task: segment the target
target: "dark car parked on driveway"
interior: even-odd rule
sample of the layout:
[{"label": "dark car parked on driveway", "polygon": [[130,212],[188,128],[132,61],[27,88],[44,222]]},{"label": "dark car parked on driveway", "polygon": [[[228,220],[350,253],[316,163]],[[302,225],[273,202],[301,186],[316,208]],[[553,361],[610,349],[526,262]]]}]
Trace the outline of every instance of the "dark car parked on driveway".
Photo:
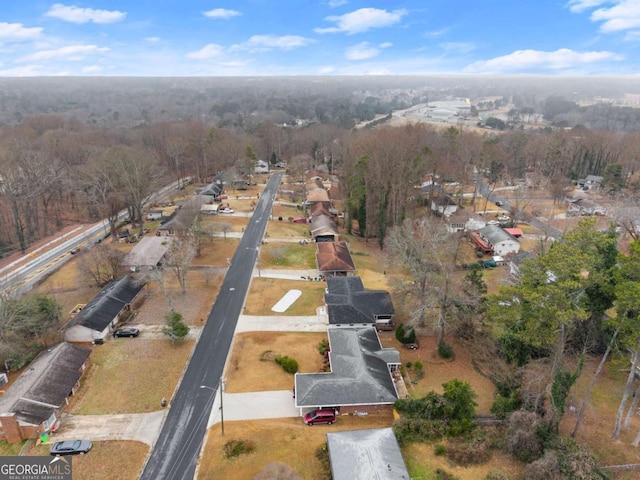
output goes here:
[{"label": "dark car parked on driveway", "polygon": [[140,333],[139,329],[131,327],[127,327],[125,328],[117,329],[113,334],[114,337],[137,337]]},{"label": "dark car parked on driveway", "polygon": [[71,455],[80,454],[84,454],[90,451],[92,447],[92,443],[87,440],[68,440],[54,443],[51,447],[50,451],[50,455],[55,456]]}]

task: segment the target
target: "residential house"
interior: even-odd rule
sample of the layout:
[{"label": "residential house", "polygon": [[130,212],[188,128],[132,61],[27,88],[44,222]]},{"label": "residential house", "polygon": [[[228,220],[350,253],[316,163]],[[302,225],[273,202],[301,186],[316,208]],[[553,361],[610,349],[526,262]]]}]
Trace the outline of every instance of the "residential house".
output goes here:
[{"label": "residential house", "polygon": [[458,207],[457,203],[448,195],[438,195],[440,196],[433,197],[431,201],[431,210],[437,213],[442,216],[448,217],[457,211]]},{"label": "residential house", "polygon": [[20,442],[40,434],[56,430],[63,410],[70,396],[76,393],[80,385],[80,379],[89,366],[90,349],[69,343],[63,342],[40,353],[14,382],[8,387],[0,398],[0,439],[12,443]]},{"label": "residential house", "polygon": [[151,209],[147,212],[146,219],[150,221],[161,220],[163,216],[164,212],[162,209]]},{"label": "residential house", "polygon": [[64,335],[67,342],[91,342],[97,339],[104,339],[116,326],[123,315],[142,301],[140,293],[144,285],[128,275],[117,280],[112,281],[101,290],[66,326]]},{"label": "residential house", "polygon": [[401,364],[399,352],[393,348],[383,348],[375,328],[369,327],[355,328],[328,328],[329,351],[328,355],[330,371],[321,373],[295,373],[295,406],[300,409],[301,416],[307,410],[315,408],[339,408],[341,413],[372,412],[388,409],[399,397],[393,377],[399,369]]},{"label": "residential house", "polygon": [[336,276],[326,278],[327,284],[325,299],[330,325],[339,327],[350,326],[374,326],[379,329],[386,329],[393,326],[394,308],[389,292],[382,290],[366,290],[359,276]]},{"label": "residential house", "polygon": [[447,228],[450,233],[471,231],[478,230],[486,226],[486,220],[462,207],[452,214],[446,217],[445,221],[447,226]]},{"label": "residential house", "polygon": [[478,233],[492,248],[495,255],[505,256],[518,253],[520,248],[520,244],[517,239],[500,227],[496,225],[489,225],[477,231]]},{"label": "residential house", "polygon": [[347,242],[342,241],[340,242],[320,242],[315,245],[317,246],[316,261],[317,267],[321,274],[327,276],[334,276],[341,275],[345,276],[353,273],[356,269],[353,259],[350,254]]},{"label": "residential house", "polygon": [[269,163],[263,160],[257,160],[254,167],[254,173],[269,173]]},{"label": "residential house", "polygon": [[223,193],[224,187],[222,181],[216,181],[216,182],[208,184],[202,189],[196,190],[195,194],[201,196],[207,196],[212,197],[213,200],[217,200],[219,196]]},{"label": "residential house", "polygon": [[315,186],[307,190],[306,201],[308,205],[312,205],[315,203],[323,202],[330,203],[330,199],[328,191],[322,187]]},{"label": "residential house", "polygon": [[315,242],[333,242],[339,239],[338,229],[335,221],[332,216],[328,217],[323,215],[320,215],[310,220],[308,224],[311,235]]},{"label": "residential house", "polygon": [[588,187],[588,189],[596,189],[601,187],[604,180],[603,176],[589,175],[585,177],[584,183],[584,187]]},{"label": "residential house", "polygon": [[163,258],[169,249],[171,240],[161,236],[143,236],[140,240],[125,256],[122,263],[124,267],[131,269],[131,271],[152,270],[159,266]]},{"label": "residential house", "polygon": [[202,206],[213,202],[209,195],[195,195],[181,204],[179,209],[177,210],[172,218],[158,228],[159,231],[166,234],[181,234],[188,231],[192,226],[196,218],[200,213]]},{"label": "residential house", "polygon": [[[567,211],[576,214],[583,216],[600,215],[605,215],[606,209],[600,205],[596,203],[591,199],[583,196],[579,196],[575,197],[571,197],[566,199],[568,206]],[[571,215],[570,213],[567,214]]]},{"label": "residential house", "polygon": [[327,433],[327,446],[331,466],[332,480],[409,480],[410,477],[397,440],[392,428],[380,428],[378,429],[357,430]]}]

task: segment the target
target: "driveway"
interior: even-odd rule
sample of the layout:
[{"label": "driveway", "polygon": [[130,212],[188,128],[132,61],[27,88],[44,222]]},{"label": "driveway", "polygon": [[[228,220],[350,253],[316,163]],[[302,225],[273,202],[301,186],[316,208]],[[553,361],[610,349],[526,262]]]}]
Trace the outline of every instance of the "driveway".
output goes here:
[{"label": "driveway", "polygon": [[168,410],[159,410],[154,412],[138,414],[96,415],[77,415],[65,414],[62,419],[61,426],[58,431],[51,436],[51,441],[60,441],[81,438],[85,438],[95,441],[122,440],[137,441],[153,446],[158,436]]},{"label": "driveway", "polygon": [[243,393],[223,393],[223,410],[221,411],[220,404],[220,395],[216,395],[207,426],[207,429],[213,425],[221,422],[221,413],[224,415],[224,421],[233,421],[278,418],[297,417],[301,415],[295,407],[292,390],[281,390],[279,391],[266,391]]},{"label": "driveway", "polygon": [[287,331],[291,332],[295,331],[308,332],[326,332],[328,325],[328,319],[325,314],[321,314],[310,316],[257,316],[241,315],[236,326],[236,333],[256,331]]}]

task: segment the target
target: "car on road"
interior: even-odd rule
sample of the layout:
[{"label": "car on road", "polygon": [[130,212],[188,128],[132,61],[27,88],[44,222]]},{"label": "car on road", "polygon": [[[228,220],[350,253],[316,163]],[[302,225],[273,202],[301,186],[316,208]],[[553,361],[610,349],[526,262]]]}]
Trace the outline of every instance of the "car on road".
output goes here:
[{"label": "car on road", "polygon": [[504,206],[504,202],[497,200],[493,203],[497,206],[500,207]]},{"label": "car on road", "polygon": [[499,222],[496,220],[491,220],[486,223],[489,225],[499,225]]},{"label": "car on road", "polygon": [[138,328],[128,327],[124,327],[126,328],[121,328],[114,331],[113,336],[116,337],[127,337],[131,338],[136,337],[138,336],[140,332]]},{"label": "car on road", "polygon": [[304,417],[304,423],[310,426],[317,424],[330,424],[334,423],[336,419],[336,415],[334,409],[320,409],[307,413]]},{"label": "car on road", "polygon": [[53,444],[50,449],[50,455],[55,456],[74,455],[78,454],[82,455],[89,452],[92,447],[92,443],[87,440],[68,440],[66,441],[60,441]]},{"label": "car on road", "polygon": [[234,213],[234,210],[232,208],[228,207],[223,207],[219,209],[220,214],[221,213],[224,213],[229,214]]}]

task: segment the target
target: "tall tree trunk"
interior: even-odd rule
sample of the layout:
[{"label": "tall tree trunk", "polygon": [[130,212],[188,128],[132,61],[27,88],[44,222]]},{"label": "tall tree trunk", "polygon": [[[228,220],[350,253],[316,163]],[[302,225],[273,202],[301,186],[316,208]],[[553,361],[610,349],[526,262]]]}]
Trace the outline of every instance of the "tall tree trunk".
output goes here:
[{"label": "tall tree trunk", "polygon": [[631,420],[638,407],[638,403],[640,402],[640,386],[637,387],[633,394],[633,401],[630,407],[627,412],[627,414],[623,423],[623,428],[627,428],[630,426]]},{"label": "tall tree trunk", "polygon": [[639,338],[634,354],[631,369],[628,376],[625,388],[616,419],[612,436],[612,439],[617,440],[619,436],[622,418],[629,395],[630,394],[640,358],[640,340]]},{"label": "tall tree trunk", "polygon": [[575,437],[581,425],[585,410],[598,377],[602,370],[611,350],[620,329],[616,329],[598,366],[592,378],[577,416],[576,423],[570,437]]}]

